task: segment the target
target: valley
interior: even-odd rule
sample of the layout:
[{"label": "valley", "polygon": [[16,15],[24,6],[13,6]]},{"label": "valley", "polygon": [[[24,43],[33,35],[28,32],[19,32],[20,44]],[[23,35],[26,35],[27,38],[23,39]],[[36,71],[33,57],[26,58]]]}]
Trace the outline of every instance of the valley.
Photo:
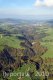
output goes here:
[{"label": "valley", "polygon": [[[45,61],[45,57],[46,59],[51,58],[53,58],[53,24],[51,22],[43,21],[30,21],[18,20],[7,19],[3,20],[0,20],[0,73],[1,77],[0,75],[0,80],[51,80],[53,79],[52,75],[53,77],[53,62],[50,63],[50,61],[46,62]],[[8,76],[4,76],[3,73],[3,72],[7,74],[8,74]],[[44,77],[42,74],[40,77],[41,72],[45,73],[44,74]],[[49,74],[50,75],[46,76],[46,71],[48,75]],[[51,66],[52,64],[52,68]]]}]

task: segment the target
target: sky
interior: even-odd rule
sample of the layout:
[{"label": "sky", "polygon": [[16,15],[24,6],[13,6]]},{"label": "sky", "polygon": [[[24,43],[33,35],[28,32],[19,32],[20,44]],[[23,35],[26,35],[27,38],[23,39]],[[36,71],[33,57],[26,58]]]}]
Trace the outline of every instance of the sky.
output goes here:
[{"label": "sky", "polygon": [[0,18],[18,18],[22,19],[20,18],[25,19],[51,19],[49,18],[53,19],[53,0],[0,0]]}]

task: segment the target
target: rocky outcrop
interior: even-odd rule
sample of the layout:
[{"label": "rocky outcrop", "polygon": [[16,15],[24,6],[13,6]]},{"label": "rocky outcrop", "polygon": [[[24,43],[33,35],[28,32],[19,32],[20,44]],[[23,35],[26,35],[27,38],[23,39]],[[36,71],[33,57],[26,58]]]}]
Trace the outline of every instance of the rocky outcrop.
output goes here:
[{"label": "rocky outcrop", "polygon": [[[23,49],[18,49],[6,46],[5,47],[1,53],[0,54],[0,63],[2,63],[3,67],[7,67],[8,65],[13,66],[14,66],[15,62],[17,64],[20,62],[21,58],[22,55],[23,57]],[[16,65],[15,64],[15,66],[16,66]]]}]

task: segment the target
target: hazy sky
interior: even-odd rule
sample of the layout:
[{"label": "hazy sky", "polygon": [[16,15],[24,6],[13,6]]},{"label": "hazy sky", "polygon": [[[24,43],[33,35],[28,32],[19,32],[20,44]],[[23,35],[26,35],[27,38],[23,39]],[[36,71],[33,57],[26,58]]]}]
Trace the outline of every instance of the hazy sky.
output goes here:
[{"label": "hazy sky", "polygon": [[8,17],[15,18],[42,18],[40,17],[45,18],[53,18],[53,0],[0,0],[0,18],[6,18],[4,17],[10,18]]}]

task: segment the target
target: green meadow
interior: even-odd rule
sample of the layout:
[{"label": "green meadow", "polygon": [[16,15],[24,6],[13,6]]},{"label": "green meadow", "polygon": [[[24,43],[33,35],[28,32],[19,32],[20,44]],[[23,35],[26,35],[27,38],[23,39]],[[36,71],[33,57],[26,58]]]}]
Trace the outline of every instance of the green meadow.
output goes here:
[{"label": "green meadow", "polygon": [[[18,39],[19,38],[16,38],[15,34],[14,34],[10,36],[5,36],[2,34],[0,34],[0,52],[4,47],[6,45],[10,46],[8,47],[18,48],[22,48],[20,45],[20,43],[23,41]],[[22,36],[20,34],[16,35],[19,36],[19,35]]]},{"label": "green meadow", "polygon": [[49,27],[47,27],[46,31],[43,27],[43,31],[47,34],[48,34],[46,37],[42,38],[42,39],[43,42],[40,43],[46,47],[48,48],[46,49],[48,49],[46,53],[43,53],[45,54],[41,57],[46,58],[44,57],[49,58],[53,58],[53,28]]}]

